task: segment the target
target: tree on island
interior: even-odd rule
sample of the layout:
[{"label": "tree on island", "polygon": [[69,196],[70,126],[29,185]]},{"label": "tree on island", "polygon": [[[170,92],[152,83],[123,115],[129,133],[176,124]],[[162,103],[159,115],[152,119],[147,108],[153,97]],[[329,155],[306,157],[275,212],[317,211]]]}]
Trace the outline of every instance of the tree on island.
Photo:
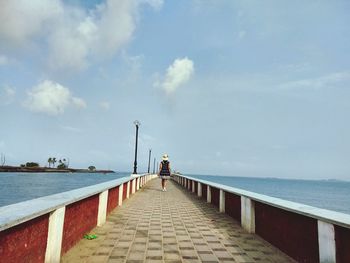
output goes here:
[{"label": "tree on island", "polygon": [[27,167],[39,167],[39,164],[35,162],[28,162],[24,165]]},{"label": "tree on island", "polygon": [[[63,159],[59,159],[58,162],[59,163],[57,167],[59,169],[64,169],[69,167],[69,161],[68,157],[67,159],[65,158],[61,158]],[[55,168],[55,164],[57,161],[58,160],[54,157],[49,157],[47,163],[48,161],[49,167],[50,169],[52,164],[52,168]]]},{"label": "tree on island", "polygon": [[59,169],[64,169],[68,168],[67,163],[66,165],[66,160],[64,157],[61,161],[61,158],[59,161],[59,165],[56,167]]},{"label": "tree on island", "polygon": [[88,169],[90,171],[96,171],[96,167],[94,166],[89,166]]},{"label": "tree on island", "polygon": [[51,167],[52,159],[50,156],[48,159],[49,169]]},{"label": "tree on island", "polygon": [[59,163],[61,164],[57,165],[57,169],[66,169],[67,168],[64,163]]},{"label": "tree on island", "polygon": [[70,167],[69,166],[69,159],[67,158],[68,159],[64,158],[63,158],[61,162],[65,165],[66,168]]}]

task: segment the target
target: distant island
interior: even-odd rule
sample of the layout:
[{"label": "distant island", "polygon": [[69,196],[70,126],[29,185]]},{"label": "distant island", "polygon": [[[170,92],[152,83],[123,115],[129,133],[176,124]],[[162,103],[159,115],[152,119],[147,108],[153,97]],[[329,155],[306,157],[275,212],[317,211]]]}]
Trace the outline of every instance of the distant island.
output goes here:
[{"label": "distant island", "polygon": [[112,170],[99,170],[92,166],[91,166],[87,169],[64,168],[60,168],[42,167],[36,166],[32,167],[22,166],[0,166],[0,172],[17,172],[38,173],[51,173],[49,172],[58,173],[114,173],[114,171]]}]

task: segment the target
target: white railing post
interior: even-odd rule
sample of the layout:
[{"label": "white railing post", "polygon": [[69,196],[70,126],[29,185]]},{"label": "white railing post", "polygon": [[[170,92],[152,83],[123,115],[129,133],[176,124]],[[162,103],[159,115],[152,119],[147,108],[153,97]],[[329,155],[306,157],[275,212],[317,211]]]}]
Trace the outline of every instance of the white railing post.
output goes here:
[{"label": "white railing post", "polygon": [[137,178],[136,181],[137,182],[136,185],[136,191],[140,190],[139,189],[140,182],[140,178]]},{"label": "white railing post", "polygon": [[195,191],[195,183],[196,182],[192,181],[192,193],[196,192]]},{"label": "white railing post", "polygon": [[122,198],[123,200],[123,188],[124,184],[121,184],[119,187],[119,193],[118,202],[118,206],[121,206],[123,201]]},{"label": "white railing post", "polygon": [[106,221],[107,208],[108,194],[108,190],[105,190],[99,194],[99,202],[98,211],[97,222],[97,226],[102,226]]},{"label": "white railing post", "polygon": [[242,227],[250,233],[255,233],[255,206],[254,201],[249,198],[242,196],[241,197],[241,223]]},{"label": "white railing post", "polygon": [[208,184],[207,186],[207,202],[210,203],[211,203],[211,188]]},{"label": "white railing post", "polygon": [[132,182],[132,194],[136,193],[135,192],[135,190],[136,184],[135,186],[136,182],[136,179],[133,179]]},{"label": "white railing post", "polygon": [[319,251],[319,255],[320,263],[335,263],[336,261],[336,249],[335,238],[334,225],[318,220],[318,235]]},{"label": "white railing post", "polygon": [[225,212],[225,190],[224,192],[221,188],[220,190],[220,194],[219,207],[219,211],[223,213]]},{"label": "white railing post", "polygon": [[63,231],[65,212],[65,207],[61,207],[50,213],[49,220],[48,233],[46,250],[45,257],[45,262],[48,263],[59,263],[60,261],[61,251],[62,245]]},{"label": "white railing post", "polygon": [[198,182],[198,190],[197,188],[198,192],[197,190],[198,194],[197,192],[198,197],[202,197],[202,184]]},{"label": "white railing post", "polygon": [[128,200],[130,196],[130,181],[128,181],[127,184],[127,196],[126,196]]}]

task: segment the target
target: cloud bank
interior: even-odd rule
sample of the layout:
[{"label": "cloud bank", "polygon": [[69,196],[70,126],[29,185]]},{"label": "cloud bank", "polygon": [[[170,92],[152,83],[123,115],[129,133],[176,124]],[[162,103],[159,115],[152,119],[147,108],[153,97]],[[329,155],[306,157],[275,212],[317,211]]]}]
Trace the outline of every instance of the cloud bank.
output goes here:
[{"label": "cloud bank", "polygon": [[33,112],[42,113],[53,116],[63,114],[67,107],[71,105],[81,109],[87,107],[85,102],[82,98],[73,97],[69,89],[57,83],[47,80],[45,80],[34,87],[28,92],[28,96],[26,102],[25,100],[24,106]]},{"label": "cloud bank", "polygon": [[160,84],[158,84],[168,95],[173,93],[182,85],[189,81],[194,72],[194,62],[186,57],[181,59],[180,58],[176,59],[175,60],[168,68],[163,82]]},{"label": "cloud bank", "polygon": [[41,0],[25,1],[26,0],[15,1],[5,0],[1,2],[0,15],[0,37],[2,41],[0,48],[11,47],[24,48],[30,42],[47,42],[47,62],[50,67],[55,70],[72,70],[77,71],[82,70],[88,67],[91,60],[96,60],[102,57],[107,58],[113,57],[123,46],[129,42],[135,29],[138,16],[138,10],[142,4],[147,4],[156,9],[162,8],[163,0],[108,0],[92,9],[86,10],[82,7],[72,6],[61,0]]}]

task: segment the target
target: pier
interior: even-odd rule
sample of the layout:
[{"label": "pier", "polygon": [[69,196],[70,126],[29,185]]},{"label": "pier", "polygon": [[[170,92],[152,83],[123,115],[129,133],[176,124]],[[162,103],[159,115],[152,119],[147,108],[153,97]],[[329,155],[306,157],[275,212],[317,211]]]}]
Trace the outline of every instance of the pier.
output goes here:
[{"label": "pier", "polygon": [[82,240],[64,256],[62,262],[170,262],[289,262],[295,262],[260,238],[243,230],[237,222],[230,217],[219,212],[214,206],[203,201],[173,182],[169,183],[167,192],[161,192],[160,179],[155,179],[150,182],[132,198],[126,201],[124,205],[114,211],[108,216],[106,224],[100,228],[93,229],[100,238],[93,240]]},{"label": "pier", "polygon": [[[0,262],[243,262],[334,262],[341,263],[350,262],[350,215],[320,209],[258,194],[182,175],[175,175],[169,183],[167,192],[161,192],[160,181],[155,175],[145,174],[127,177],[63,193],[31,200],[0,208]],[[88,233],[97,235],[96,239],[90,240],[82,239]]]}]

